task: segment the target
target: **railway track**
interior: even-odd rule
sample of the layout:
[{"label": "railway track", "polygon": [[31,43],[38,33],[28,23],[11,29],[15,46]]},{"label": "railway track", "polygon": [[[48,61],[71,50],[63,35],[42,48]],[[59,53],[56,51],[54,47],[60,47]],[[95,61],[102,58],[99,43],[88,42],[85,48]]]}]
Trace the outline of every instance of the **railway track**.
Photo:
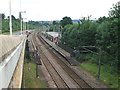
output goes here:
[{"label": "railway track", "polygon": [[84,81],[81,77],[74,72],[75,71],[71,69],[73,68],[68,67],[70,66],[64,62],[65,60],[65,58],[63,57],[45,42],[38,33],[35,33],[31,36],[33,36],[32,40],[33,46],[36,50],[38,50],[39,53],[42,61],[46,68],[53,80],[57,88],[65,88],[69,89],[78,88],[79,90],[85,88],[83,89],[89,88],[89,90],[93,90],[93,88],[91,88],[91,86]]}]

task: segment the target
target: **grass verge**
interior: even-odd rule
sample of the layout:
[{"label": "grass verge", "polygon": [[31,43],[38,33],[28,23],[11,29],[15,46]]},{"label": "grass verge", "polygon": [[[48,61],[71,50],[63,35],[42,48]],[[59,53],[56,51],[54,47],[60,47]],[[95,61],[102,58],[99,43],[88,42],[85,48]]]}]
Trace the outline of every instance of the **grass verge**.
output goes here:
[{"label": "grass verge", "polygon": [[28,61],[24,63],[24,71],[23,84],[24,82],[23,87],[28,88],[45,88],[45,86],[43,82],[38,78],[36,78],[36,65],[33,63],[29,61],[28,63]]},{"label": "grass verge", "polygon": [[[111,72],[110,69],[106,69],[106,67],[102,65],[101,68],[101,72],[100,79],[102,83],[111,88],[118,88],[118,75],[114,73],[109,73]],[[89,73],[97,78],[97,77],[98,73],[97,75],[98,71],[98,66],[95,64],[88,62],[84,62],[78,66],[80,66],[80,67],[89,72]]]}]

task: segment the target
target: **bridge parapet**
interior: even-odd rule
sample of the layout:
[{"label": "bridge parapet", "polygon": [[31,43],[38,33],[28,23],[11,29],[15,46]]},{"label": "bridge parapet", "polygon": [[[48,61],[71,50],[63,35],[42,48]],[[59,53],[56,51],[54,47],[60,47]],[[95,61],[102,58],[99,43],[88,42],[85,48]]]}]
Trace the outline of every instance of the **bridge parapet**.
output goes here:
[{"label": "bridge parapet", "polygon": [[[4,58],[1,58],[0,63],[0,90],[3,88],[8,88],[9,85],[11,80],[17,64],[20,57],[21,52],[24,45],[25,45],[26,37],[27,36],[22,37],[24,36],[20,37],[22,36],[0,36],[0,40],[3,42],[0,44],[1,51],[0,52],[0,56],[3,57],[4,55]],[[1,37],[4,37],[4,39],[2,38],[1,40]]]},{"label": "bridge parapet", "polygon": [[17,35],[12,36],[6,35],[0,35],[0,63],[14,50],[19,44],[23,38],[20,36],[15,36]]}]

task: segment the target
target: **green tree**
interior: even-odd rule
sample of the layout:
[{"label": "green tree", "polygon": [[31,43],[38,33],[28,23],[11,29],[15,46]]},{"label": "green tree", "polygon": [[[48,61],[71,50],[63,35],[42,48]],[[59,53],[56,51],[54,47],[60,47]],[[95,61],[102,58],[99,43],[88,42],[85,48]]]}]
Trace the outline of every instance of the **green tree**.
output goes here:
[{"label": "green tree", "polygon": [[[2,20],[2,33],[7,32],[9,32],[9,15],[7,19],[5,19],[5,15],[3,14],[1,15],[3,19]],[[20,30],[20,19],[16,19],[16,17],[12,15],[12,25],[13,31],[17,31]],[[29,29],[36,29],[40,28],[40,23],[36,21],[29,21],[27,24],[27,28],[29,24]],[[24,21],[24,23],[25,23],[25,22]]]},{"label": "green tree", "polygon": [[82,23],[75,24],[71,25],[67,25],[64,27],[64,31],[62,37],[62,41],[63,43],[66,42],[66,44],[72,48],[80,49],[79,48],[79,46],[83,46],[87,45],[87,46],[91,45],[95,45],[96,43],[96,35],[95,37],[96,33],[96,30],[97,26],[96,22],[92,21],[88,20],[90,19],[84,19],[84,17],[81,21]]},{"label": "green tree", "polygon": [[5,14],[0,14],[1,18],[4,19],[5,19]]},{"label": "green tree", "polygon": [[102,50],[108,51],[108,49],[112,46],[110,45],[111,43],[110,44],[111,39],[110,41],[111,34],[110,36],[110,31],[109,26],[110,28],[109,22],[105,21],[104,22],[100,22],[102,23],[98,25],[100,26],[97,27],[96,42],[97,46],[102,48]]},{"label": "green tree", "polygon": [[[16,19],[14,15],[12,15],[11,14],[12,20],[16,20]],[[9,20],[9,15],[8,18]]]},{"label": "green tree", "polygon": [[101,24],[102,22],[110,20],[109,19],[109,17],[107,17],[103,16],[103,17],[98,18],[97,23]]},{"label": "green tree", "polygon": [[[115,4],[113,4],[113,6],[110,11],[109,14],[109,16],[111,20],[111,30],[115,30],[113,31],[115,32],[113,36],[117,38],[113,38],[115,39],[114,45],[116,46],[115,52],[116,51],[115,55],[116,53],[116,60],[118,60],[118,58],[120,55],[120,1]],[[118,64],[120,64],[120,61],[118,61]],[[120,68],[119,69],[120,71]],[[119,71],[119,73],[120,73],[120,72]]]},{"label": "green tree", "polygon": [[73,24],[72,21],[73,20],[69,17],[66,16],[64,17],[63,18],[60,22],[61,25],[64,29],[65,26],[69,24]]},{"label": "green tree", "polygon": [[56,25],[58,24],[57,21],[52,21],[54,22],[51,24]]},{"label": "green tree", "polygon": [[115,41],[116,40],[117,47],[116,54],[116,58],[120,55],[118,55],[120,52],[119,53],[120,41],[120,36],[119,38],[120,32],[120,1],[115,4],[113,4],[113,6],[110,11],[109,14],[109,16],[111,20],[111,30],[114,30],[115,34],[114,32],[114,37],[116,37]]}]

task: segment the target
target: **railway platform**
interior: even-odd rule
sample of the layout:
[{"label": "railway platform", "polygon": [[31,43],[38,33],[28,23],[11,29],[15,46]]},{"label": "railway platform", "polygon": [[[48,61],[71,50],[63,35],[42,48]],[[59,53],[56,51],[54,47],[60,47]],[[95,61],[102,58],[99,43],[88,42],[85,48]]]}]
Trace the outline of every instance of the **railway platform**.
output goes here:
[{"label": "railway platform", "polygon": [[75,60],[75,59],[70,56],[70,52],[69,54],[68,52],[64,50],[60,47],[54,43],[47,39],[42,35],[40,33],[40,35],[51,47],[64,57],[69,63],[71,65],[75,66],[79,64],[79,62]]}]

